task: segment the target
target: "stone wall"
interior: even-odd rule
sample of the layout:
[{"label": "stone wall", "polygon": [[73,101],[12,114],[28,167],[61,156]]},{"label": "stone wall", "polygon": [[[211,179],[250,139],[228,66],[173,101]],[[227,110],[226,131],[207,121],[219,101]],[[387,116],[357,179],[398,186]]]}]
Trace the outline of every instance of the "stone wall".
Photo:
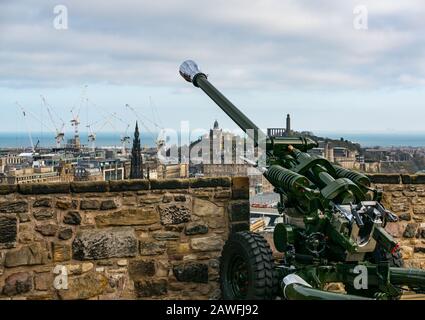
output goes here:
[{"label": "stone wall", "polygon": [[399,218],[399,222],[395,223],[389,223],[386,228],[396,239],[400,241],[401,251],[405,260],[406,267],[421,268],[425,268],[425,175],[410,175],[388,174],[375,174],[369,176],[376,187],[384,190],[383,199],[383,203],[386,208],[396,213]]},{"label": "stone wall", "polygon": [[249,229],[249,183],[246,177],[218,178],[114,181],[108,182],[82,182],[10,186],[0,185],[0,298],[5,299],[212,299],[220,297],[218,268],[220,252],[229,232]]}]

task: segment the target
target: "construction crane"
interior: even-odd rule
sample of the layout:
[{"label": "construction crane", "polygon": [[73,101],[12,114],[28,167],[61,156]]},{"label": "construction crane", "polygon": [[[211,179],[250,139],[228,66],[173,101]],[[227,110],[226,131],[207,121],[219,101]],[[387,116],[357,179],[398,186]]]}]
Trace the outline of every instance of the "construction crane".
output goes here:
[{"label": "construction crane", "polygon": [[61,122],[60,126],[57,125],[54,119],[52,114],[51,107],[46,101],[45,97],[42,95],[40,95],[43,105],[47,110],[50,120],[55,129],[55,137],[56,147],[59,148],[61,147],[61,143],[64,139],[65,134],[64,133],[65,122],[59,117],[58,117]]},{"label": "construction crane", "polygon": [[76,115],[71,109],[72,116],[71,125],[74,129],[75,147],[78,148],[80,147],[79,138],[79,125],[80,123],[79,116],[78,112]]},{"label": "construction crane", "polygon": [[[113,116],[112,114],[104,117],[103,119],[99,120],[87,125],[86,127],[88,128],[88,140],[90,147],[92,151],[96,151],[95,150],[96,133],[98,131],[102,130],[108,123],[113,127],[114,127],[111,121],[111,119]],[[97,128],[96,132],[93,130],[93,126],[101,122],[101,126]],[[102,122],[100,121],[105,120]]]},{"label": "construction crane", "polygon": [[70,111],[72,115],[71,125],[74,129],[75,148],[79,149],[81,147],[79,133],[79,129],[80,121],[79,116],[81,108],[83,102],[88,102],[88,100],[86,96],[87,85],[85,85],[82,91],[80,98],[80,103],[78,109],[77,108],[75,104],[71,111]]},{"label": "construction crane", "polygon": [[153,100],[151,96],[149,96],[149,106],[150,104],[153,120],[154,123],[158,123],[160,124],[155,126],[158,128],[160,127],[163,128],[163,124],[162,123],[161,118],[158,113],[158,111],[155,104],[154,104]]},{"label": "construction crane", "polygon": [[[32,135],[28,125],[27,118],[27,113],[20,103],[18,102],[16,102],[16,104],[21,111],[23,115],[25,125],[29,138],[31,146],[31,150],[33,156],[34,155],[36,154],[36,148],[34,145]],[[37,141],[37,145],[38,147],[38,143]]]},{"label": "construction crane", "polygon": [[[127,152],[127,145],[130,141],[130,137],[128,135],[128,130],[130,126],[130,125],[120,118],[116,113],[111,113],[113,114],[106,114],[103,119],[107,119],[104,124],[103,127],[108,123],[110,124],[115,131],[117,131],[117,130],[115,126],[111,121],[112,116],[113,117],[126,125],[126,129],[124,133],[122,134],[121,135],[120,140],[122,148],[122,155],[126,156]],[[92,106],[97,109],[97,110],[100,114],[104,113],[104,112],[103,108],[92,101],[88,99],[87,98],[87,102]],[[96,136],[94,132],[91,130],[91,126],[95,125],[94,124],[93,122],[93,124],[87,126],[89,129],[89,141],[92,141],[96,140]],[[94,123],[97,123],[100,121],[98,121]]]},{"label": "construction crane", "polygon": [[92,125],[88,124],[90,125],[85,126],[88,128],[88,140],[90,148],[93,151],[95,151],[95,147],[96,135],[93,131],[92,129]]},{"label": "construction crane", "polygon": [[122,145],[122,155],[125,156],[127,155],[127,144],[129,144],[131,139],[129,135],[128,134],[128,130],[130,126],[129,124],[128,124],[125,131],[124,135],[122,135],[120,140]]},{"label": "construction crane", "polygon": [[[158,149],[165,145],[165,131],[162,122],[155,104],[154,104],[153,100],[151,96],[149,96],[149,104],[151,108],[152,115],[154,120],[154,124],[159,131],[158,137],[156,142],[157,144]],[[159,125],[155,123],[159,122]]]},{"label": "construction crane", "polygon": [[[149,122],[153,125],[158,129],[160,130],[158,137],[155,141],[158,149],[162,147],[165,143],[165,141],[163,137],[162,137],[164,130],[163,128],[162,128],[157,124],[148,118],[144,116],[141,116],[133,107],[126,103],[125,107],[129,109],[133,112],[137,119],[144,128],[154,137],[153,133],[145,123],[144,121],[145,120]],[[142,118],[144,119],[143,121]]]},{"label": "construction crane", "polygon": [[127,123],[122,119],[115,113],[113,113],[112,116],[121,122],[126,125],[126,129],[124,133],[122,134],[120,139],[122,148],[122,155],[125,156],[127,155],[127,144],[129,144],[131,139],[129,135],[128,136],[128,131],[130,127],[130,124]]}]

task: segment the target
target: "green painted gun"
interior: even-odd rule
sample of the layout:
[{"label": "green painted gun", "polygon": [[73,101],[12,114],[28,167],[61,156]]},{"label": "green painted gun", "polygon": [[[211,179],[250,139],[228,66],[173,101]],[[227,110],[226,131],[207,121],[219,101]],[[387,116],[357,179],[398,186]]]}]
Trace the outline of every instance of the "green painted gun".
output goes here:
[{"label": "green painted gun", "polygon": [[[252,139],[257,149],[265,149],[266,161],[264,166],[254,163],[281,197],[277,207],[283,221],[274,225],[273,240],[275,249],[283,254],[281,259],[274,259],[268,243],[261,235],[247,231],[238,232],[230,235],[223,249],[220,264],[221,290],[224,299],[271,299],[277,296],[288,299],[399,299],[404,289],[420,292],[425,290],[425,271],[404,268],[398,243],[385,230],[386,223],[397,222],[397,216],[381,205],[382,192],[371,187],[370,179],[361,173],[343,168],[331,163],[326,159],[306,152],[318,144],[308,137],[271,137],[266,135],[249,119],[208,81],[207,75],[201,72],[195,62],[187,60],[179,68],[183,78],[201,89]],[[324,289],[327,283],[339,282],[344,284],[346,294],[329,292]]]}]

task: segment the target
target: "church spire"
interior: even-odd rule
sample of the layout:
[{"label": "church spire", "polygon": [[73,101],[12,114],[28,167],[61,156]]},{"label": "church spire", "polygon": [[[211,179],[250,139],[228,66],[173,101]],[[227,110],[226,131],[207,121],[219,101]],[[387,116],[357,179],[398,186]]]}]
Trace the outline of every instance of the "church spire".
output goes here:
[{"label": "church spire", "polygon": [[143,177],[143,171],[142,164],[143,166],[143,161],[141,153],[141,148],[139,132],[138,126],[138,122],[136,121],[135,131],[134,132],[133,145],[131,153],[131,162],[130,175],[130,179],[142,179]]}]

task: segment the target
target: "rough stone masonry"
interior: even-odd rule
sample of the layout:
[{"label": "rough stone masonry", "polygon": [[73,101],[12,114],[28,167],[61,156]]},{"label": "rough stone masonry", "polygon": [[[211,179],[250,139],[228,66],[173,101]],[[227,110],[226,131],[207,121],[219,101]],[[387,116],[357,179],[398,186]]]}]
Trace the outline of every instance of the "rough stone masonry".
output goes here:
[{"label": "rough stone masonry", "polygon": [[215,299],[220,297],[218,267],[222,247],[230,232],[249,229],[249,184],[247,177],[218,177],[212,178],[161,180],[142,180],[40,184],[12,186],[6,185],[0,186],[0,299]]},{"label": "rough stone masonry", "polygon": [[386,228],[400,243],[402,255],[405,261],[405,266],[415,268],[425,268],[425,175],[389,174],[375,174],[369,176],[376,187],[384,191],[383,198],[383,203],[385,207],[396,213],[399,219],[399,223],[389,223]]}]

